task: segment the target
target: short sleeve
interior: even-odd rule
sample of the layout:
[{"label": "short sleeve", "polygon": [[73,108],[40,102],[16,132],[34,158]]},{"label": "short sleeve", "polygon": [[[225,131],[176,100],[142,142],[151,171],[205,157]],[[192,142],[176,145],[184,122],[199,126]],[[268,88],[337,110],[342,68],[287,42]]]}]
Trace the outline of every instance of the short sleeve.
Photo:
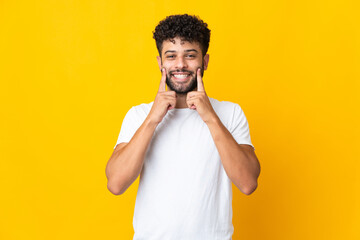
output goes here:
[{"label": "short sleeve", "polygon": [[133,106],[127,113],[124,118],[122,123],[120,132],[115,146],[114,145],[114,150],[118,144],[124,142],[129,142],[139,127],[138,123],[138,119],[136,115],[136,110]]},{"label": "short sleeve", "polygon": [[246,144],[250,145],[255,149],[251,141],[249,127],[246,116],[241,108],[238,104],[235,104],[235,107],[230,131],[232,135],[238,144]]}]

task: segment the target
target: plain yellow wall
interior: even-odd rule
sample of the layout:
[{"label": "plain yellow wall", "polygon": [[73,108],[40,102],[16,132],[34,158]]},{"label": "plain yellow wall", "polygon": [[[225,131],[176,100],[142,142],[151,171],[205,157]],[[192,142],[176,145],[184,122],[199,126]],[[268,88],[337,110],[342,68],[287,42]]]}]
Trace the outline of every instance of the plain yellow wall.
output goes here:
[{"label": "plain yellow wall", "polygon": [[0,4],[0,89],[1,111],[0,188],[0,239],[131,239],[133,234],[132,220],[138,180],[122,196],[114,196],[106,188],[105,167],[118,137],[123,117],[131,106],[153,101],[161,76],[156,61],[157,50],[151,34],[157,23],[168,15],[183,13],[196,14],[210,25],[211,34],[209,67],[204,76],[204,84],[208,95],[215,98],[239,103],[246,115],[249,123],[251,138],[262,167],[257,190],[250,196],[243,195],[233,184],[234,239],[258,240],[263,239],[285,240],[294,239],[360,239],[360,154],[359,150],[360,50],[359,4],[356,0],[274,1],[123,1],[20,1],[2,0]]}]

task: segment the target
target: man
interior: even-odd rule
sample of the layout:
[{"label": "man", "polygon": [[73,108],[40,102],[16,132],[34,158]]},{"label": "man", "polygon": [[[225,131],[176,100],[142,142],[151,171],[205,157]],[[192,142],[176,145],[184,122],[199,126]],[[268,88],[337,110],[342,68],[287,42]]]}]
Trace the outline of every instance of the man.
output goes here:
[{"label": "man", "polygon": [[214,99],[207,96],[202,78],[209,62],[208,48],[210,39],[210,31],[205,23],[197,17],[185,15],[171,15],[159,23],[154,32],[154,36],[159,53],[157,59],[162,75],[158,92],[153,102],[132,107],[125,116],[118,139],[106,168],[106,175],[108,179],[108,188],[114,195],[120,195],[140,176],[139,186],[136,200],[133,223],[135,234],[133,239],[156,240],[154,239],[171,240],[183,239],[190,240],[230,240],[233,233],[232,216],[232,182],[247,196],[257,188],[257,181],[260,171],[260,166],[250,139],[249,128],[244,113],[238,104]]}]

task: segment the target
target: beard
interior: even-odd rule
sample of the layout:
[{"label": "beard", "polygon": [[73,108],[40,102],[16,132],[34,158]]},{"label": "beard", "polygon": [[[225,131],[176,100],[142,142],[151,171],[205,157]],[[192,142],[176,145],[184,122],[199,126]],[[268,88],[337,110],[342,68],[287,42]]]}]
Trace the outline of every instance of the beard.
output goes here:
[{"label": "beard", "polygon": [[[166,83],[169,89],[176,92],[176,94],[184,95],[191,91],[193,91],[196,87],[197,89],[197,76],[196,72],[194,72],[184,69],[179,69],[181,70],[171,71],[166,75]],[[176,83],[175,81],[171,80],[171,75],[177,72],[185,72],[190,74],[192,76],[191,77],[187,84],[183,83]],[[201,72],[201,76],[203,76],[204,72],[204,65],[202,62]]]}]

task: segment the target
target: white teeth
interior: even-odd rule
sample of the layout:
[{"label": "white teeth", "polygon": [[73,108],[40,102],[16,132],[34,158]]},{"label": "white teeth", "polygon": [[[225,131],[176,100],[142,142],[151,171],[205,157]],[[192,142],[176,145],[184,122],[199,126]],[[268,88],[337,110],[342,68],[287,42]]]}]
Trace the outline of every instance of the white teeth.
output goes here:
[{"label": "white teeth", "polygon": [[181,74],[177,75],[174,74],[174,75],[176,78],[180,78],[184,79],[188,77],[190,75],[185,75]]}]

